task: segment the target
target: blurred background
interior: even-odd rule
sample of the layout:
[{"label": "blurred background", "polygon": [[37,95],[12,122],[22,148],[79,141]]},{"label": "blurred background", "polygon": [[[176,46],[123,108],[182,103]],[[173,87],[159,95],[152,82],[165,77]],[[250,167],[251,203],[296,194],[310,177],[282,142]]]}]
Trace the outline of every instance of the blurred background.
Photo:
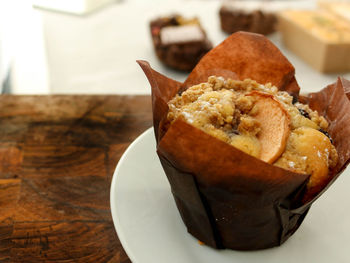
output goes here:
[{"label": "blurred background", "polygon": [[[140,59],[148,60],[155,69],[179,81],[183,81],[189,73],[179,72],[165,66],[157,59],[153,46],[149,26],[150,20],[160,16],[177,13],[189,17],[198,17],[209,38],[215,46],[229,35],[220,29],[219,10],[223,2],[218,0],[148,0],[36,0],[32,1],[24,0],[0,1],[0,79],[2,84],[1,89],[3,93],[22,94],[150,94],[150,87],[135,60]],[[276,32],[268,36],[283,52],[295,67],[297,80],[304,91],[316,91],[328,84],[334,82],[337,75],[350,76],[347,72],[324,74],[311,67],[282,44],[280,33]],[[318,5],[316,1],[296,0],[302,5],[310,7]]]}]

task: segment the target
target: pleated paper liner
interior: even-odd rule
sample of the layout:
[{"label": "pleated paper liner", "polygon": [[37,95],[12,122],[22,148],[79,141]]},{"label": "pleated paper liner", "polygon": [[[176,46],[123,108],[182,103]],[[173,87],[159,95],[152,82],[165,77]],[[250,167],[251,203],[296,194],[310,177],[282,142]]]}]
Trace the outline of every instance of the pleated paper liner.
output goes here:
[{"label": "pleated paper liner", "polygon": [[299,87],[294,76],[294,67],[269,40],[261,35],[240,32],[232,35],[202,58],[184,83],[172,80],[153,70],[146,61],[138,61],[145,73],[152,87],[153,120],[157,144],[157,152],[169,182],[178,209],[189,233],[207,245],[216,248],[227,248],[239,250],[256,250],[280,245],[290,237],[299,227],[313,202],[329,187],[345,168],[350,158],[350,124],[350,104],[344,90],[350,91],[350,82],[341,79],[319,92],[300,97],[301,102],[306,102],[328,120],[330,124],[329,131],[339,155],[338,165],[329,174],[329,180],[321,185],[317,193],[306,192],[309,175],[299,174],[271,165],[249,155],[211,136],[181,120],[177,120],[170,125],[167,121],[168,101],[176,95],[192,85],[207,81],[208,76],[214,75],[237,79],[251,78],[262,84],[270,82],[281,90],[286,90],[296,98],[299,94]]}]

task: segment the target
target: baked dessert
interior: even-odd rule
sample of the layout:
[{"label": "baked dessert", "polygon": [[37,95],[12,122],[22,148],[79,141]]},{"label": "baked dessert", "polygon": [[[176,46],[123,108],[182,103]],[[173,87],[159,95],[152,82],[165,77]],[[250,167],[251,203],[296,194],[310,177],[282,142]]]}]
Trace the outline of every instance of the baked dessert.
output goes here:
[{"label": "baked dessert", "polygon": [[219,12],[221,25],[222,30],[230,34],[239,31],[244,31],[263,34],[266,35],[273,33],[278,29],[278,13],[287,10],[314,10],[317,4],[313,1],[304,0],[292,1],[269,0],[265,1],[247,0],[249,1],[241,0],[231,0],[229,1],[225,1],[222,5]]},{"label": "baked dessert", "polygon": [[319,3],[318,4],[321,8],[330,12],[339,18],[344,20],[349,23],[350,21],[350,15],[349,17],[350,9],[350,5],[349,1],[341,1],[343,0],[337,1],[338,0],[332,1],[321,0],[317,2]]},{"label": "baked dessert", "polygon": [[294,76],[294,67],[268,39],[260,35],[243,32],[233,34],[203,57],[183,83],[172,80],[153,70],[147,62],[139,61],[152,87],[153,122],[157,146],[157,153],[170,185],[177,207],[189,233],[207,245],[216,248],[228,248],[238,250],[257,250],[281,245],[299,228],[314,201],[333,183],[349,163],[350,157],[350,102],[343,90],[349,90],[349,82],[342,79],[318,92],[299,97],[299,87]]},{"label": "baked dessert", "polygon": [[204,30],[201,26],[198,19],[196,18],[187,19],[178,15],[167,17],[162,17],[155,20],[151,21],[150,26],[153,43],[156,54],[160,61],[162,61],[165,65],[178,70],[189,71],[193,69],[203,55],[207,53],[212,47],[211,43],[208,39]]},{"label": "baked dessert", "polygon": [[273,9],[271,7],[271,3],[267,2],[257,1],[226,1],[220,9],[219,13],[220,17],[221,27],[223,31],[230,34],[239,31],[244,31],[263,34],[266,35],[270,34],[276,31],[277,19]]},{"label": "baked dessert", "polygon": [[263,85],[249,79],[243,81],[210,76],[207,82],[192,86],[182,93],[177,95],[168,102],[169,110],[167,117],[170,124],[179,118],[213,136],[218,139],[227,143],[248,154],[279,167],[298,173],[311,174],[307,187],[307,195],[317,192],[328,180],[330,170],[336,166],[338,159],[337,152],[327,131],[328,123],[325,118],[309,108],[309,106],[298,102],[293,104],[293,97],[284,91],[280,91],[270,84]]},{"label": "baked dessert", "polygon": [[292,51],[315,69],[321,72],[341,72],[350,70],[350,24],[336,15],[324,10],[290,10],[279,13],[279,26],[282,36],[282,40],[285,46]]}]

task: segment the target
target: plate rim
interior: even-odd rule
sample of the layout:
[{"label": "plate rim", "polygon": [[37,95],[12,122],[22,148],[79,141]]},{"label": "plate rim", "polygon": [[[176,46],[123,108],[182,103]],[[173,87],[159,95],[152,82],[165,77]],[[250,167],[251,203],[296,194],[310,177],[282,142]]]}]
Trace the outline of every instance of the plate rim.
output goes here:
[{"label": "plate rim", "polygon": [[[118,215],[117,214],[118,209],[117,198],[116,200],[117,195],[118,179],[118,175],[128,157],[129,153],[133,151],[137,145],[141,142],[146,138],[154,140],[155,144],[155,140],[153,132],[153,127],[150,127],[143,132],[130,144],[122,155],[119,161],[116,166],[112,179],[110,190],[110,205],[113,222],[114,227],[121,244],[127,255],[131,261],[136,263],[143,262],[143,259],[139,257],[137,251],[134,250],[131,244],[127,242],[128,238],[127,229],[123,229],[122,224]],[[259,261],[254,261],[254,256],[252,259],[253,261],[246,261],[249,262],[261,262]],[[311,250],[315,248],[314,246],[311,246]],[[309,238],[309,234],[305,237]],[[300,248],[297,245],[296,248]],[[253,251],[256,252],[261,252],[259,251]],[[240,257],[242,259],[239,255],[238,261]],[[278,249],[278,247],[275,248]],[[264,250],[261,251],[264,252]]]},{"label": "plate rim", "polygon": [[144,131],[129,145],[120,158],[114,171],[111,183],[110,192],[110,207],[114,228],[117,235],[121,244],[127,255],[132,262],[137,262],[126,241],[124,232],[122,230],[121,224],[119,219],[117,215],[116,200],[117,175],[119,172],[121,165],[124,161],[126,157],[131,150],[133,148],[140,142],[138,141],[142,141],[144,137],[147,137],[153,131],[153,127],[150,127]]}]

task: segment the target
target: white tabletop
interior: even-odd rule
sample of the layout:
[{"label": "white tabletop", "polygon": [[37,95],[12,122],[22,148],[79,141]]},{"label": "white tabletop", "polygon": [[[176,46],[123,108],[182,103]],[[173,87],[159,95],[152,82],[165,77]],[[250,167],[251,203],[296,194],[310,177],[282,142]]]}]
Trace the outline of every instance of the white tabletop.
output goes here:
[{"label": "white tabletop", "polygon": [[[92,94],[149,94],[150,90],[148,82],[135,61],[141,59],[148,60],[155,69],[176,80],[183,81],[187,74],[174,71],[163,66],[155,56],[149,31],[149,21],[158,16],[179,13],[185,16],[198,16],[209,37],[216,46],[228,36],[220,28],[218,12],[222,1],[187,0],[169,1],[129,1],[125,0],[108,6],[87,16],[77,16],[47,11],[40,11],[43,29],[42,34],[44,38],[44,61],[41,67],[37,67],[39,72],[36,77],[41,75],[47,82],[47,88],[43,88],[41,93],[61,94],[65,93]],[[303,92],[316,91],[335,81],[338,74],[330,75],[321,74],[310,67],[282,46],[278,33],[269,37],[283,52],[296,68],[296,76]],[[18,93],[31,93],[28,85],[18,85],[14,91]],[[346,77],[350,77],[350,74],[341,74]],[[34,89],[36,94],[41,92]],[[21,83],[25,83],[22,78]]]}]

